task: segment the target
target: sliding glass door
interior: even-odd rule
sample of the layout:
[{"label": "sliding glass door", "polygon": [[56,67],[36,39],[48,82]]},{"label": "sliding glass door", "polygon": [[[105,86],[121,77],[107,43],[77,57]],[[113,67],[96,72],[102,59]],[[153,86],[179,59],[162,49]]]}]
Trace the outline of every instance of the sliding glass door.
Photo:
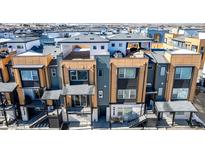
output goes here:
[{"label": "sliding glass door", "polygon": [[72,102],[74,107],[87,107],[88,105],[88,99],[87,95],[76,95],[72,96]]}]

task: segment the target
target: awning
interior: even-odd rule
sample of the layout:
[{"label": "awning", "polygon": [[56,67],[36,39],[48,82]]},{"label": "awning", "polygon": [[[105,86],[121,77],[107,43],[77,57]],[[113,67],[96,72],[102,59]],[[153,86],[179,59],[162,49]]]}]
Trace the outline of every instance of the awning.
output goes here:
[{"label": "awning", "polygon": [[95,93],[95,87],[92,85],[83,84],[81,85],[66,85],[64,88],[63,86],[62,95],[94,95]]},{"label": "awning", "polygon": [[0,92],[12,92],[16,89],[17,85],[15,82],[5,83],[0,82]]},{"label": "awning", "polygon": [[61,93],[62,90],[51,90],[47,91],[44,91],[43,96],[40,98],[43,100],[59,100]]},{"label": "awning", "polygon": [[13,65],[14,70],[16,68],[43,68],[44,66],[45,65],[39,64],[34,65],[32,64],[28,65],[24,65],[18,64],[20,65]]},{"label": "awning", "polygon": [[171,101],[169,102],[155,102],[155,105],[157,112],[198,112],[191,102],[189,101]]}]

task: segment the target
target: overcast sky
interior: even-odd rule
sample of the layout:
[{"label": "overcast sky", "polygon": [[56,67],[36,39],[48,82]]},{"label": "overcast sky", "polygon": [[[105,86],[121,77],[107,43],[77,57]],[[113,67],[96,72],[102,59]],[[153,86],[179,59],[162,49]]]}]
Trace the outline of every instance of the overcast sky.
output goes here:
[{"label": "overcast sky", "polygon": [[201,23],[205,22],[205,15],[204,6],[203,0],[140,0],[74,0],[34,0],[5,0],[1,1],[1,5],[0,22],[10,22],[14,23],[19,22],[25,22],[29,23],[34,22],[41,22],[45,23],[49,22],[72,23],[120,23],[122,22],[127,23],[148,23],[152,22],[159,23],[182,23],[186,22],[191,23]]}]

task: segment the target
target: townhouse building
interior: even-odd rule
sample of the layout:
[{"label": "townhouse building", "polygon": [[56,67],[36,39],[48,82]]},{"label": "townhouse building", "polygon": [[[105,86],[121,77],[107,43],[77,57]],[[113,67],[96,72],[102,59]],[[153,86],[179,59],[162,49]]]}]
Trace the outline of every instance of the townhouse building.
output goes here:
[{"label": "townhouse building", "polygon": [[[138,34],[119,34],[107,38],[92,34],[74,36],[66,39],[59,42],[62,53],[53,58],[50,54],[42,54],[31,51],[18,54],[12,57],[12,67],[14,74],[16,86],[12,90],[16,90],[18,95],[20,115],[23,121],[28,121],[39,116],[48,116],[50,127],[59,127],[63,122],[68,124],[68,127],[72,127],[90,125],[102,119],[108,122],[114,122],[118,121],[127,122],[138,119],[143,116],[149,111],[154,110],[159,119],[165,111],[173,115],[174,119],[179,113],[184,116],[191,115],[196,111],[191,102],[194,97],[198,72],[200,68],[201,54],[187,49],[179,49],[169,50],[159,53],[150,51],[152,39]],[[175,105],[171,110],[166,106]],[[119,48],[120,43],[123,45]]]}]

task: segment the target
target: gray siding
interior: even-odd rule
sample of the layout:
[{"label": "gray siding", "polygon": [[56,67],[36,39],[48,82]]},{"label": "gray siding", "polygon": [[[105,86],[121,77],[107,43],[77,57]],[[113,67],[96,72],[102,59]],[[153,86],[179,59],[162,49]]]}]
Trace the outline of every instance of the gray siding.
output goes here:
[{"label": "gray siding", "polygon": [[[161,101],[165,99],[164,94],[165,96],[166,81],[167,77],[167,73],[168,65],[166,64],[157,64],[156,72],[155,81],[155,90],[159,92],[158,93],[156,96],[156,101]],[[162,70],[164,66],[165,71],[164,75],[161,75],[161,68]],[[162,93],[162,95],[159,94],[160,90]],[[161,90],[158,88],[162,88]]]},{"label": "gray siding", "polygon": [[[103,98],[99,98],[99,94],[98,96],[98,100],[99,106],[108,106],[109,104],[109,92],[110,87],[109,83],[110,79],[110,63],[109,65],[110,60],[110,56],[108,55],[98,55],[94,57],[96,58],[97,71],[97,92],[98,94],[99,90],[102,90],[103,92]],[[102,70],[102,76],[99,76],[99,70]]]}]

